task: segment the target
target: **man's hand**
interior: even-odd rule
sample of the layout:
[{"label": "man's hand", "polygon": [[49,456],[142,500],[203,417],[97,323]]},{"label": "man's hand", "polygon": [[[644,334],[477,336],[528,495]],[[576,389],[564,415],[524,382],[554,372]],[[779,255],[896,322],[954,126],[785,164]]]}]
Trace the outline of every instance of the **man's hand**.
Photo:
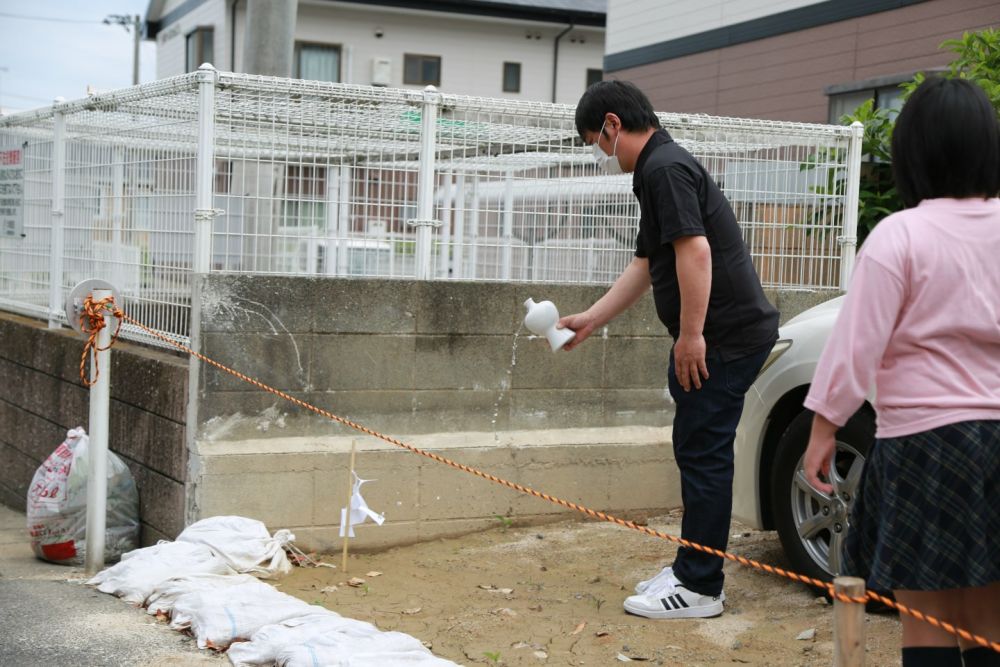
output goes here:
[{"label": "man's hand", "polygon": [[597,319],[588,311],[571,315],[560,318],[556,326],[560,329],[565,328],[572,329],[575,333],[574,338],[565,344],[562,349],[568,351],[573,349],[587,338],[597,326]]},{"label": "man's hand", "polygon": [[676,377],[685,392],[690,392],[692,384],[697,390],[701,388],[701,380],[709,378],[705,359],[706,345],[703,335],[687,335],[682,333],[674,345],[675,369]]}]

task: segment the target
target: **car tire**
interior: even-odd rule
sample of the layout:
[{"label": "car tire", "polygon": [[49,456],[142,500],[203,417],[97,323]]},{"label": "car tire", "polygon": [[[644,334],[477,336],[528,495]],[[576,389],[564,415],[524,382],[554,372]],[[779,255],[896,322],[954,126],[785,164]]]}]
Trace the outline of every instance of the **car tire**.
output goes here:
[{"label": "car tire", "polygon": [[[861,409],[836,433],[837,447],[835,465],[840,497],[829,497],[811,489],[806,482],[802,470],[802,461],[809,439],[814,414],[806,409],[794,418],[778,442],[771,474],[771,498],[776,529],[792,570],[827,583],[838,573],[840,558],[839,548],[847,531],[847,520],[860,479],[860,473],[874,440],[875,426],[874,417],[868,409]],[[831,543],[833,555],[831,564]]]}]

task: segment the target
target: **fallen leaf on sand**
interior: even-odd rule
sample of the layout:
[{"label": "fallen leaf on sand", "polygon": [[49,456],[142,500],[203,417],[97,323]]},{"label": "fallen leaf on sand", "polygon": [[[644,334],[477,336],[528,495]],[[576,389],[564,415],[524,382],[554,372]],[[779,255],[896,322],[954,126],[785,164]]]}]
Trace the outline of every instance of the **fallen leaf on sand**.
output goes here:
[{"label": "fallen leaf on sand", "polygon": [[402,610],[401,614],[407,615],[411,615],[419,613],[422,609],[421,607],[416,607],[414,608],[406,609]]},{"label": "fallen leaf on sand", "polygon": [[332,593],[337,591],[338,587],[334,585],[330,585],[332,586],[327,586],[321,589],[320,592],[323,593]]},{"label": "fallen leaf on sand", "polygon": [[353,577],[345,583],[350,586],[355,587],[360,587],[366,583],[365,579],[357,577]]},{"label": "fallen leaf on sand", "polygon": [[382,573],[378,571],[368,571],[365,576],[370,577],[376,577],[381,575]]},{"label": "fallen leaf on sand", "polygon": [[584,621],[585,622],[580,622],[572,632],[571,635],[576,635],[580,633],[586,626],[586,622]]}]

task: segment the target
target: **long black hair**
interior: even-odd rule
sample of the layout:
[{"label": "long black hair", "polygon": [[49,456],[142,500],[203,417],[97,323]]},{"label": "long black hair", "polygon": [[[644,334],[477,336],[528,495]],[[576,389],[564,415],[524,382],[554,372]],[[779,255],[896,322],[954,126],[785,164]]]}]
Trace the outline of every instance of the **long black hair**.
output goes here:
[{"label": "long black hair", "polygon": [[995,197],[1000,191],[1000,126],[996,111],[982,89],[974,83],[964,79],[930,78],[920,85],[905,104],[897,118],[892,138],[892,167],[897,190],[906,207],[916,206],[922,199],[945,198]]}]

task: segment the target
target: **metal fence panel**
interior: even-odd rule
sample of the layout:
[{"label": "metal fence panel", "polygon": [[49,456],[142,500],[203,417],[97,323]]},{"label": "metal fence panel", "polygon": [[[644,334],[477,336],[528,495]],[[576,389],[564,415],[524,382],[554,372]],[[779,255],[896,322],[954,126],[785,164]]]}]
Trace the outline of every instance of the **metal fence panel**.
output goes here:
[{"label": "metal fence panel", "polygon": [[[0,238],[0,307],[60,321],[58,298],[82,278],[98,277],[113,282],[133,316],[184,341],[188,337],[192,274],[196,266],[196,224],[206,224],[206,270],[256,274],[398,277],[609,284],[632,258],[639,214],[629,175],[603,176],[577,135],[571,106],[254,76],[204,71],[0,119],[0,148],[24,148],[24,238]],[[858,169],[848,162],[851,128],[667,113],[658,115],[666,130],[705,165],[732,203],[761,280],[767,287],[837,289],[853,235],[845,185]],[[212,96],[200,98],[207,122],[199,144],[199,78],[210,74]],[[64,141],[56,141],[59,118],[65,119]],[[124,336],[142,340],[141,331],[126,331]]]}]

